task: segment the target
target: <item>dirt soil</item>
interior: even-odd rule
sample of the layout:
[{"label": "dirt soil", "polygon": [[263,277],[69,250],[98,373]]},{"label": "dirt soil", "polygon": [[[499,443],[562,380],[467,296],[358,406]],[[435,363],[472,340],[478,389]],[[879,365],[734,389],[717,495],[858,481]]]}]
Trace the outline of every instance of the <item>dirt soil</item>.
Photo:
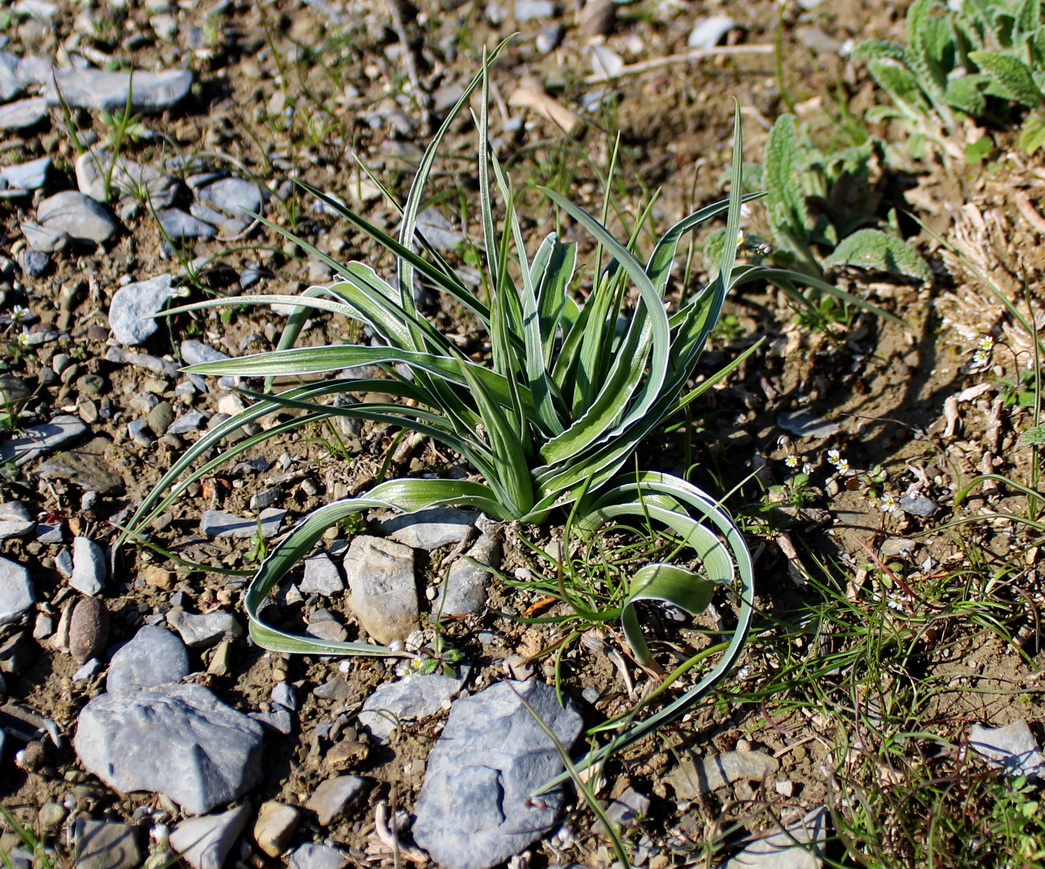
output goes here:
[{"label": "dirt soil", "polygon": [[[1031,480],[1031,451],[1016,444],[1031,411],[1006,401],[1005,383],[1027,364],[1028,338],[978,280],[968,261],[1040,317],[1043,218],[1033,222],[1045,164],[1011,153],[984,169],[930,159],[882,172],[883,205],[914,212],[927,228],[905,223],[936,276],[930,287],[847,271],[834,279],[903,319],[902,325],[864,313],[815,331],[797,324],[794,305],[776,289],[751,288],[729,302],[730,328],[715,331],[703,364],[703,377],[761,338],[757,352],[700,406],[690,424],[644,447],[645,466],[684,473],[714,493],[739,488],[726,504],[741,518],[757,557],[759,624],[740,671],[687,719],[618,756],[604,773],[600,797],[609,799],[631,786],[653,798],[647,814],[627,835],[636,866],[713,865],[743,834],[836,801],[861,763],[861,699],[888,709],[894,668],[915,668],[928,697],[916,720],[944,745],[963,746],[970,723],[997,725],[1024,718],[1041,734],[1037,548],[1019,523],[959,521],[1027,509],[1018,490],[987,484],[955,507],[961,486],[983,472]],[[356,157],[401,199],[434,125],[477,67],[482,49],[517,33],[493,72],[492,138],[519,185],[533,238],[543,237],[556,219],[531,183],[560,185],[592,211],[600,209],[603,171],[620,136],[615,205],[630,221],[657,190],[656,229],[722,196],[730,154],[734,97],[742,110],[747,161],[759,164],[769,125],[790,103],[831,137],[831,118],[860,114],[877,99],[864,70],[839,53],[856,39],[902,35],[902,8],[882,1],[785,7],[781,23],[782,80],[773,54],[780,4],[650,2],[558,4],[552,17],[519,21],[511,3],[372,4],[338,0],[193,3],[128,0],[85,5],[59,0],[48,17],[1,9],[3,51],[118,68],[194,70],[195,86],[180,106],[142,119],[120,145],[125,156],[144,164],[228,171],[266,187],[266,217],[337,259],[388,263],[363,236],[287,183],[298,177],[343,200],[377,226],[395,231],[397,212],[372,193]],[[88,421],[93,454],[117,485],[89,499],[74,481],[35,476],[37,462],[7,469],[2,501],[23,501],[38,520],[61,527],[62,542],[7,539],[2,555],[29,567],[38,599],[28,625],[4,627],[0,657],[6,704],[53,720],[64,740],[29,763],[10,739],[1,759],[0,802],[36,828],[40,806],[75,795],[75,812],[147,825],[177,809],[155,795],[115,793],[82,771],[69,743],[79,711],[104,686],[104,675],[73,682],[79,664],[48,637],[77,596],[58,572],[55,559],[73,535],[113,544],[117,529],[195,435],[167,436],[145,445],[128,434],[128,422],[147,417],[152,397],[215,414],[216,395],[176,396],[174,379],[108,358],[108,305],[122,282],[176,273],[190,300],[237,293],[251,268],[261,276],[246,292],[296,292],[330,277],[324,266],[267,226],[255,222],[241,238],[170,244],[147,207],[128,210],[112,242],[57,252],[42,277],[21,272],[22,221],[33,218],[37,200],[77,186],[73,167],[81,148],[111,146],[117,125],[92,111],[55,108],[38,128],[0,140],[2,166],[49,155],[54,164],[46,187],[29,198],[0,200],[0,309],[9,343],[1,351],[5,393],[17,395],[17,428],[66,410]],[[292,736],[270,739],[265,778],[250,798],[303,804],[318,778],[349,770],[377,781],[366,803],[329,830],[304,820],[292,842],[327,840],[345,847],[357,865],[394,866],[395,858],[373,831],[376,806],[412,807],[442,715],[404,729],[389,748],[371,745],[352,723],[363,699],[401,664],[268,654],[241,638],[194,655],[195,679],[241,710],[265,709],[274,681],[290,680],[303,700]],[[246,454],[265,461],[266,471],[221,470],[192,487],[152,530],[158,543],[181,558],[239,569],[257,564],[248,543],[203,539],[198,517],[213,506],[246,516],[256,492],[275,487],[292,518],[371,485],[399,442],[368,425],[339,452],[324,431],[305,431]],[[126,546],[106,597],[112,646],[179,601],[196,612],[238,611],[244,579],[180,566],[156,551]],[[886,650],[878,684],[850,684],[842,668],[824,673],[819,708],[762,693],[793,662],[840,651],[853,637],[844,630],[804,634],[799,624],[822,584],[835,589],[850,614],[876,611]],[[446,626],[446,639],[473,664],[472,689],[492,682],[555,641],[555,627],[518,622],[543,595],[496,583],[484,613]],[[618,712],[654,685],[629,659],[614,667],[599,648],[628,649],[611,625],[564,655],[566,685],[594,720]],[[284,321],[266,308],[174,316],[141,350],[180,364],[180,342],[193,337],[232,355],[274,347]],[[479,235],[473,129],[464,118],[453,127],[434,177],[431,203],[470,239]],[[780,762],[773,776],[701,796],[679,796],[667,775],[685,755],[739,750],[765,751]],[[580,800],[573,802],[558,833],[515,865],[610,866],[613,853]],[[687,38],[699,17],[733,16],[725,51],[686,61]],[[572,136],[511,98],[521,82],[576,114]],[[413,474],[456,461],[440,447],[421,443],[389,469]],[[835,425],[827,437],[801,437],[781,429],[779,415],[803,409]],[[977,617],[999,600],[997,621],[922,609],[922,598],[972,600]],[[932,517],[882,511],[883,498],[922,495],[940,508]],[[470,337],[461,312],[429,294],[427,313],[440,327]],[[626,66],[610,83],[592,80],[592,47],[611,49]],[[302,339],[315,344],[358,336],[317,314]],[[249,866],[279,865],[246,836],[233,858]],[[811,463],[810,488],[795,500],[788,456]],[[348,681],[347,699],[321,699],[312,690],[338,677]],[[983,335],[996,338],[989,361],[971,361]],[[353,638],[359,633],[346,606],[329,607]],[[926,764],[958,763],[961,750],[942,748]],[[698,249],[685,278],[694,286],[705,277]],[[553,657],[530,663],[538,677],[555,677]],[[505,574],[524,564],[523,552],[507,546]],[[764,213],[754,205],[744,228],[765,231]],[[283,602],[303,620],[316,601]],[[827,451],[838,450],[850,471],[837,473]],[[437,583],[442,554],[434,555],[426,581]],[[69,855],[64,837],[49,831],[63,861]],[[972,574],[995,579],[970,589]]]}]

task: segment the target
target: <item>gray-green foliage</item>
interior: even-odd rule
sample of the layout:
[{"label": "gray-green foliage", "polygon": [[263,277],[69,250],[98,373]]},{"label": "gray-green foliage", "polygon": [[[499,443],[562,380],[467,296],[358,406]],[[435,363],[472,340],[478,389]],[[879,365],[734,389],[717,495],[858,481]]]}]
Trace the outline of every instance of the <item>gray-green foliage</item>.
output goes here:
[{"label": "gray-green foliage", "polygon": [[1021,126],[1020,147],[1032,154],[1045,140],[1045,37],[1040,0],[966,0],[957,9],[939,0],[914,0],[906,16],[907,44],[867,39],[854,50],[853,57],[865,59],[874,78],[893,100],[894,108],[885,112],[906,119],[921,135],[935,135],[929,122],[935,121],[946,135],[955,132],[962,117],[1008,122],[1018,108],[1029,110]]}]

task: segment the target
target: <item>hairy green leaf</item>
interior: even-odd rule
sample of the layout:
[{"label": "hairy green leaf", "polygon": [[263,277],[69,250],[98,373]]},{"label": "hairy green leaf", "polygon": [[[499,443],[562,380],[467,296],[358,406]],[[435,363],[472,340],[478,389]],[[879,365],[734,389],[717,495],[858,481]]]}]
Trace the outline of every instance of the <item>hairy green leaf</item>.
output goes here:
[{"label": "hairy green leaf", "polygon": [[1045,102],[1045,98],[1035,83],[1028,67],[1017,58],[999,53],[987,51],[972,51],[969,56],[981,69],[990,76],[993,89],[998,95],[1012,100],[1030,108],[1041,107]]},{"label": "hairy green leaf", "polygon": [[862,229],[845,238],[825,260],[825,266],[829,268],[846,265],[903,275],[928,283],[932,281],[932,272],[925,260],[907,243],[877,229]]}]

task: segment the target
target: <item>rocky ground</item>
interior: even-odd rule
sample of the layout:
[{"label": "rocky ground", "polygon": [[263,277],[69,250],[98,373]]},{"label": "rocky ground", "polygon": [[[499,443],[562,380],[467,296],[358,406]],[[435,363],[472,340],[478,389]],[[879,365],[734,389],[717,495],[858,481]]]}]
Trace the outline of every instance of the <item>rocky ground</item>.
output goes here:
[{"label": "rocky ground", "polygon": [[[555,221],[531,183],[551,184],[597,211],[607,162],[620,133],[614,206],[633,218],[656,188],[658,229],[722,195],[737,97],[755,164],[786,86],[802,117],[829,129],[837,98],[854,117],[876,101],[865,72],[845,59],[853,38],[896,35],[895,9],[802,2],[782,15],[783,78],[775,73],[776,4],[572,3],[359,4],[346,0],[188,3],[169,0],[19,1],[0,10],[0,287],[3,502],[0,506],[0,804],[10,810],[0,847],[16,866],[33,862],[15,819],[45,841],[54,865],[129,867],[179,858],[194,867],[287,865],[304,869],[432,863],[448,867],[611,865],[616,858],[602,824],[573,789],[532,799],[533,790],[563,769],[556,744],[582,746],[584,729],[624,710],[653,687],[613,627],[591,629],[557,661],[541,653],[564,635],[525,617],[562,614],[565,607],[523,583],[531,569],[517,533],[458,510],[333,533],[274,602],[303,631],[325,640],[395,640],[413,656],[392,659],[296,657],[264,652],[246,638],[239,597],[253,566],[293,522],[317,505],[363,491],[385,472],[453,468],[442,448],[369,425],[300,431],[246,452],[200,479],[149,528],[149,539],[112,548],[133,510],[189,445],[245,406],[236,382],[184,374],[182,366],[276,347],[286,311],[239,307],[150,319],[179,301],[246,293],[294,293],[332,278],[330,267],[268,224],[284,228],[333,258],[385,260],[331,209],[298,191],[292,179],[308,180],[391,232],[398,217],[356,158],[400,198],[428,138],[476,70],[482,50],[517,32],[493,73],[493,141],[517,183],[536,239]],[[1031,481],[1033,454],[1018,441],[1033,417],[1021,401],[1030,340],[975,276],[980,269],[1012,296],[1041,277],[1040,162],[1005,152],[990,168],[934,162],[881,172],[880,207],[913,211],[909,236],[934,267],[931,287],[845,272],[837,281],[905,319],[902,326],[860,312],[842,324],[803,328],[785,295],[763,288],[734,299],[706,357],[710,373],[763,336],[768,339],[686,426],[648,446],[647,465],[691,474],[713,492],[729,492],[758,558],[760,625],[740,671],[688,719],[614,759],[593,787],[635,866],[819,866],[797,843],[821,842],[829,859],[848,865],[841,827],[861,769],[880,779],[966,762],[966,748],[1027,773],[1040,772],[1036,539],[1010,516],[1029,509],[1018,488],[995,482],[956,505],[963,484],[982,472]],[[811,655],[841,661],[856,637],[892,637],[889,654],[932,689],[918,725],[939,740],[930,759],[910,746],[887,768],[860,722],[894,720],[898,670],[847,687],[853,661],[818,676],[819,704],[796,700],[785,675]],[[428,238],[467,272],[462,242],[477,235],[474,131],[464,118],[451,130],[421,222]],[[805,630],[818,579],[837,590],[837,629]],[[316,344],[357,336],[318,314],[303,339]],[[442,329],[468,329],[459,312],[429,295],[426,312]],[[849,728],[830,716],[840,697],[856,706]],[[809,463],[809,482],[798,492],[792,468]],[[699,249],[685,276],[703,278]],[[1040,326],[1039,293],[1024,299]]]}]

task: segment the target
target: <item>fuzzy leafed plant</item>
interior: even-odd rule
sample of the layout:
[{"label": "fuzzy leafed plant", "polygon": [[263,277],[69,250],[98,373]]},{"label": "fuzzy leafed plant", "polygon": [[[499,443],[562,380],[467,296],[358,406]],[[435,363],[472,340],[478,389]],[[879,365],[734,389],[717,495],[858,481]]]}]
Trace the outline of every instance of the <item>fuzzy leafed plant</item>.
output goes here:
[{"label": "fuzzy leafed plant", "polygon": [[[337,263],[303,241],[298,242],[336,269],[335,282],[294,295],[247,296],[188,305],[182,311],[217,305],[296,305],[278,350],[188,368],[193,373],[279,380],[324,377],[292,388],[249,394],[255,403],[202,436],[168,472],[138,511],[132,526],[139,530],[168,508],[193,480],[267,439],[339,416],[376,422],[420,433],[459,453],[475,471],[472,479],[395,479],[375,485],[367,494],[324,505],[303,519],[261,564],[245,595],[251,635],[260,646],[289,653],[392,655],[390,648],[359,642],[331,642],[290,634],[259,617],[263,601],[334,525],[355,514],[376,509],[407,513],[439,506],[471,507],[497,520],[539,524],[558,511],[586,535],[624,523],[670,529],[688,567],[659,562],[636,571],[618,615],[637,661],[651,663],[634,604],[642,600],[665,600],[696,614],[706,608],[716,587],[730,590],[738,621],[715,667],[681,696],[641,723],[623,722],[615,745],[630,742],[682,713],[733,666],[742,649],[752,613],[752,564],[743,536],[716,498],[681,478],[656,471],[636,471],[634,456],[643,440],[717,379],[712,378],[693,391],[688,385],[705,342],[717,322],[727,293],[739,281],[757,279],[760,270],[735,264],[736,244],[726,246],[715,281],[685,297],[674,313],[667,313],[666,294],[680,239],[707,220],[724,213],[730,238],[737,239],[741,203],[739,115],[735,134],[731,198],[687,216],[661,236],[645,261],[587,212],[552,190],[542,191],[550,203],[592,235],[599,251],[589,264],[579,263],[576,246],[551,234],[539,241],[525,237],[516,209],[516,196],[488,141],[486,63],[425,151],[403,210],[398,240],[318,191],[311,191],[395,257],[395,273],[386,277],[364,262]],[[451,121],[481,85],[477,156],[486,290],[481,300],[417,231],[417,218],[424,189]],[[477,333],[489,338],[490,357],[480,363],[466,357],[416,309],[413,289],[419,279],[470,313]],[[375,340],[369,345],[294,346],[305,318],[324,311],[363,324]],[[275,425],[229,446],[226,437],[269,414],[281,415]],[[362,365],[380,368],[381,379],[344,379],[336,373]],[[396,400],[342,404],[334,401],[342,394],[380,393]],[[698,661],[675,672],[676,679]]]}]

